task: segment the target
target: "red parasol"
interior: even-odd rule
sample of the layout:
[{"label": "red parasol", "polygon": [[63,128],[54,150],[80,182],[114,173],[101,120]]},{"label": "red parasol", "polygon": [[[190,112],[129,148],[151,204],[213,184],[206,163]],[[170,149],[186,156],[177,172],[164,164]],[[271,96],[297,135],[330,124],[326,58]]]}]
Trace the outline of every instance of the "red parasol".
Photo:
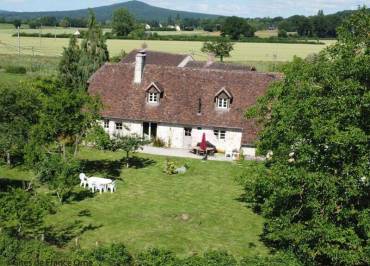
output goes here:
[{"label": "red parasol", "polygon": [[200,144],[200,149],[204,151],[206,151],[207,148],[206,135],[207,134],[203,133],[202,140]]}]

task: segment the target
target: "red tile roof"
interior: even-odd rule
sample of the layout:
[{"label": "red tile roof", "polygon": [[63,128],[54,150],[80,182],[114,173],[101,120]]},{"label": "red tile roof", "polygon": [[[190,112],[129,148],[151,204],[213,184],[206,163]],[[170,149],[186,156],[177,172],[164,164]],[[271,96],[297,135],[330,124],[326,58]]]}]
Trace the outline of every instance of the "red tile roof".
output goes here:
[{"label": "red tile roof", "polygon": [[[245,120],[244,115],[246,108],[255,104],[258,97],[263,95],[270,83],[279,78],[279,75],[246,71],[233,71],[181,68],[147,64],[144,69],[143,80],[140,85],[133,84],[134,72],[134,65],[130,64],[118,63],[120,64],[106,64],[93,75],[90,80],[89,92],[94,95],[99,95],[104,105],[102,116],[109,118],[117,118],[126,120],[159,122],[191,126],[196,126],[239,129],[243,131],[242,144],[252,144],[256,139],[258,128],[253,120]],[[153,106],[146,103],[146,90],[153,81],[160,84],[163,94],[159,105]],[[229,110],[223,111],[216,109],[214,101],[216,95],[223,87],[234,96]],[[198,114],[199,99],[201,99],[202,110],[201,115]]]},{"label": "red tile roof", "polygon": [[[146,50],[146,64],[151,64],[167,66],[177,66],[185,60],[188,56],[189,55],[175,54]],[[135,64],[136,55],[140,50],[137,49],[132,51],[124,57],[121,61],[121,63]]]},{"label": "red tile roof", "polygon": [[255,68],[250,66],[230,63],[213,62],[199,61],[191,61],[187,63],[185,67],[192,68],[212,69],[217,70],[226,70],[235,71],[233,70],[242,71],[255,71]]}]

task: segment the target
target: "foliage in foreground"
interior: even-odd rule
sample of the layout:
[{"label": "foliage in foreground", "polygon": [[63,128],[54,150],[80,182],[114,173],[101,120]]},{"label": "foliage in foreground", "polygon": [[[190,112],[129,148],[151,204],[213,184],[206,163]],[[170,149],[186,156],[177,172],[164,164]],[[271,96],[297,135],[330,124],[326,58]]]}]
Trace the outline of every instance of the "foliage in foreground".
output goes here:
[{"label": "foliage in foreground", "polygon": [[44,222],[44,217],[49,213],[53,213],[55,210],[53,205],[46,196],[39,195],[19,189],[14,189],[9,192],[0,193],[0,230],[2,234],[8,234],[18,238],[39,238],[44,231],[45,227]]},{"label": "foliage in foreground", "polygon": [[370,211],[369,204],[370,182],[370,120],[370,43],[368,35],[370,31],[370,15],[368,10],[361,9],[340,27],[338,43],[324,51],[317,56],[306,60],[296,59],[286,67],[284,79],[271,87],[268,92],[247,115],[260,118],[265,127],[260,136],[259,148],[264,154],[269,153],[266,170],[259,170],[255,176],[244,176],[245,200],[250,203],[267,218],[263,237],[266,243],[279,249],[291,251],[305,264],[328,265],[368,265],[370,256]]},{"label": "foliage in foreground", "polygon": [[24,147],[28,140],[30,133],[30,127],[37,121],[38,117],[37,112],[40,107],[39,93],[35,90],[26,88],[25,89],[18,86],[14,87],[8,87],[0,86],[0,156],[6,159],[8,165],[12,164],[12,157],[18,156],[24,154]]},{"label": "foliage in foreground", "polygon": [[231,255],[224,251],[210,251],[203,254],[203,256],[196,255],[184,258],[179,258],[172,252],[167,250],[152,248],[142,252],[135,256],[131,254],[123,244],[112,244],[108,246],[101,246],[88,250],[77,248],[69,252],[60,252],[48,245],[40,241],[34,240],[18,240],[5,235],[0,236],[0,264],[11,265],[22,263],[27,263],[27,265],[41,265],[46,262],[55,263],[64,261],[66,263],[80,263],[77,265],[116,266],[187,266],[263,266],[299,266],[300,264],[291,256],[284,254],[277,254],[264,257],[260,256],[242,258],[239,262]]}]

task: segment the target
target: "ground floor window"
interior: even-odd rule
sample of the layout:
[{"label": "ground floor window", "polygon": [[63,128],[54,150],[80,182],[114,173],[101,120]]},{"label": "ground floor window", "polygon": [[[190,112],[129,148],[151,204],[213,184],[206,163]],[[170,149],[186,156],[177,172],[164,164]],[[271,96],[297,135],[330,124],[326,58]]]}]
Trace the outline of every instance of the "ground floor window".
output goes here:
[{"label": "ground floor window", "polygon": [[192,128],[184,128],[185,136],[187,136],[191,137],[192,135]]},{"label": "ground floor window", "polygon": [[104,128],[108,129],[109,127],[109,122],[111,121],[107,120],[104,120]]},{"label": "ground floor window", "polygon": [[123,128],[122,122],[116,122],[116,130],[122,130]]},{"label": "ground floor window", "polygon": [[214,130],[214,134],[218,140],[225,140],[226,136],[226,131],[224,130]]}]

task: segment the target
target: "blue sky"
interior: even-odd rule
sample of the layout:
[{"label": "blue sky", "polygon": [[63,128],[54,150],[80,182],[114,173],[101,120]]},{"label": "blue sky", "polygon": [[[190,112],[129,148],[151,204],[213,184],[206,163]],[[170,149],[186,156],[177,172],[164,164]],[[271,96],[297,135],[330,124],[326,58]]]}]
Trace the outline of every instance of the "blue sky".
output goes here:
[{"label": "blue sky", "polygon": [[[172,9],[201,12],[225,15],[236,15],[245,17],[278,16],[283,16],[285,17],[296,14],[311,15],[315,14],[319,9],[323,9],[325,13],[333,13],[340,10],[349,9],[355,9],[360,5],[365,5],[370,6],[370,0],[142,0],[142,1],[153,5]],[[68,10],[106,5],[115,3],[124,2],[125,0],[58,0],[0,0],[0,9],[4,10],[21,11],[33,11]]]}]

